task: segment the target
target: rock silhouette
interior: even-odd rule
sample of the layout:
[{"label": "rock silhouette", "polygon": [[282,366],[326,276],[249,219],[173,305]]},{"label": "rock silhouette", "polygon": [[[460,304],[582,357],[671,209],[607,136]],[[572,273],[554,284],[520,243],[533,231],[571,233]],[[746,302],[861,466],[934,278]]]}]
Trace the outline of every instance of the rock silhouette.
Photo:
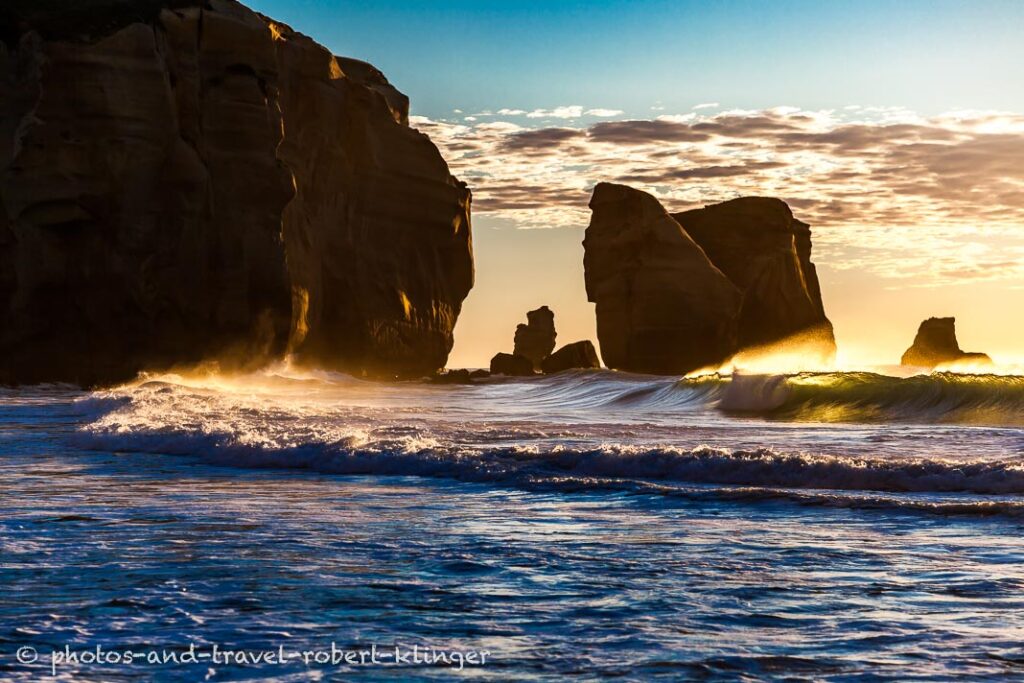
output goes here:
[{"label": "rock silhouette", "polygon": [[597,369],[601,367],[599,358],[593,344],[588,340],[584,340],[565,345],[542,361],[541,368],[545,375],[571,369]]},{"label": "rock silhouette", "polygon": [[768,198],[744,198],[670,216],[653,196],[626,186],[601,183],[596,187],[590,203],[592,218],[585,237],[585,274],[588,299],[596,304],[598,335],[606,365],[615,369],[662,374],[680,374],[722,363],[741,349],[778,343],[791,338],[826,356],[834,354],[835,346],[831,324],[825,315],[817,275],[811,259],[810,227],[794,218],[785,202]]},{"label": "rock silhouette", "polygon": [[535,372],[532,361],[522,356],[500,352],[491,359],[489,368],[490,374],[498,374],[512,376],[533,376]]},{"label": "rock silhouette", "polygon": [[744,294],[738,317],[738,343],[740,348],[766,345],[808,330],[817,330],[827,350],[834,354],[835,343],[831,324],[825,314],[816,268],[811,261],[811,234],[809,225],[794,218],[788,205],[777,198],[745,197],[673,215],[682,228],[699,244],[713,264],[727,276]]},{"label": "rock silhouette", "polygon": [[312,40],[231,0],[96,0],[44,4],[13,0],[0,13],[0,383],[67,381],[89,384],[123,381],[139,371],[211,359],[244,365],[291,353],[300,361],[366,375],[399,376],[430,374],[445,365],[461,304],[473,283],[469,190],[453,177],[431,140],[408,126],[408,101],[374,66],[335,56]]},{"label": "rock silhouette", "polygon": [[965,352],[960,349],[955,330],[955,317],[937,318],[933,317],[923,321],[920,325],[912,345],[902,356],[901,365],[933,368],[943,363],[962,362],[985,364],[993,363],[988,354],[973,352]]},{"label": "rock silhouette", "polygon": [[555,330],[553,313],[546,305],[527,313],[527,324],[519,324],[516,329],[514,337],[514,354],[530,359],[535,369],[539,369],[541,362],[550,355],[555,347],[557,334]]},{"label": "rock silhouette", "polygon": [[597,332],[605,363],[610,368],[657,374],[678,374],[723,361],[737,346],[737,317],[742,298],[740,290],[710,261],[704,252],[650,194],[622,185],[601,183],[596,186],[589,204],[593,214],[585,235],[585,282],[588,300],[596,304]]}]

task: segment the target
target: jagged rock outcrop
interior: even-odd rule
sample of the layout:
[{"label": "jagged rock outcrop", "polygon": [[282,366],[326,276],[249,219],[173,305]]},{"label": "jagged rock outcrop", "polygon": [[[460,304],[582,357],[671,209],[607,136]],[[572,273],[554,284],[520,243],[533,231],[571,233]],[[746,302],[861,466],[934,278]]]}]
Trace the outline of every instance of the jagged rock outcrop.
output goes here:
[{"label": "jagged rock outcrop", "polygon": [[532,361],[527,358],[518,355],[499,352],[491,359],[489,368],[490,374],[496,374],[512,376],[533,376],[535,372]]},{"label": "jagged rock outcrop", "polygon": [[597,330],[603,358],[609,368],[660,374],[678,374],[724,361],[737,346],[737,316],[743,295],[709,259],[703,251],[651,195],[623,185],[601,183],[596,186],[589,204],[593,214],[585,235],[585,282],[588,300],[596,304]]},{"label": "jagged rock outcrop", "polygon": [[811,253],[810,228],[794,218],[788,206],[778,199],[749,197],[669,216],[653,196],[625,186],[602,183],[596,187],[590,205],[594,213],[585,238],[585,275],[589,300],[596,304],[598,335],[604,358],[609,367],[634,371],[677,374],[719,364],[741,350],[795,339],[810,352],[829,357],[836,350],[831,324],[826,317]]},{"label": "jagged rock outcrop", "polygon": [[0,368],[0,383],[70,381],[88,384],[126,380],[140,370],[211,359],[259,362],[291,352],[302,362],[378,376],[429,374],[444,366],[461,303],[473,284],[469,190],[453,177],[431,140],[408,126],[408,101],[373,66],[338,57],[308,38],[231,0],[58,0],[44,4],[15,0],[0,10]]},{"label": "jagged rock outcrop", "polygon": [[568,344],[559,349],[542,361],[541,368],[545,375],[571,369],[597,369],[601,367],[595,347],[588,339]]},{"label": "jagged rock outcrop", "polygon": [[539,369],[542,361],[549,356],[555,347],[557,334],[555,330],[553,313],[546,305],[527,313],[527,324],[519,324],[516,329],[514,337],[514,354],[530,359],[535,369]]},{"label": "jagged rock outcrop", "polygon": [[947,363],[961,362],[975,364],[991,364],[992,360],[987,354],[975,352],[965,352],[960,349],[955,330],[955,317],[938,318],[933,317],[923,321],[920,325],[912,345],[902,356],[901,365],[931,368]]}]

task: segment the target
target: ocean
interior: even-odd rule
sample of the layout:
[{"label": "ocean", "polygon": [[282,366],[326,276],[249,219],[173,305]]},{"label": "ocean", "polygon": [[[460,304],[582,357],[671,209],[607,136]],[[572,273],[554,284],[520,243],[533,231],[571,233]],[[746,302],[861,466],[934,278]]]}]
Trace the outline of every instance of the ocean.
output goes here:
[{"label": "ocean", "polygon": [[[530,379],[491,378],[469,385],[370,382],[325,372],[299,372],[282,367],[242,377],[201,374],[151,376],[118,388],[89,392],[62,385],[0,390],[0,680],[67,680],[560,680],[568,676],[646,680],[934,681],[1024,679],[1024,376],[939,373],[909,377],[863,372],[669,378],[586,370]],[[386,652],[385,661],[325,660],[327,652]],[[415,649],[423,661],[399,656]],[[270,650],[281,660],[256,659]]]}]

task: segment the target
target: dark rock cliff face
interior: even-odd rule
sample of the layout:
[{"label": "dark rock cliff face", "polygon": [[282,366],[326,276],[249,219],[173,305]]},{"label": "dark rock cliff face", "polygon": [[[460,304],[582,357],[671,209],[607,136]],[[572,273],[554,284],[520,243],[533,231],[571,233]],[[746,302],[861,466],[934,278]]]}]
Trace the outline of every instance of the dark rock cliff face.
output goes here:
[{"label": "dark rock cliff face", "polygon": [[598,335],[605,363],[611,368],[654,373],[678,374],[721,363],[740,350],[799,338],[811,352],[827,357],[834,354],[835,344],[831,324],[825,315],[816,271],[811,260],[810,227],[794,218],[784,201],[766,198],[744,198],[670,216],[652,196],[631,188],[603,183],[596,187],[590,205],[594,213],[585,238],[585,275],[589,300],[596,304]]},{"label": "dark rock cliff face", "polygon": [[901,365],[933,368],[943,363],[964,362],[976,364],[992,364],[991,358],[983,353],[962,351],[956,337],[954,317],[938,318],[932,317],[921,323],[912,345],[901,357]]},{"label": "dark rock cliff face", "polygon": [[651,195],[625,186],[601,183],[596,186],[590,202],[592,218],[585,235],[585,281],[588,300],[596,304],[597,330],[603,359],[609,368],[656,374],[678,374],[724,361],[737,346],[737,315],[742,299],[741,291],[708,259],[707,255]]},{"label": "dark rock cliff face", "polygon": [[746,197],[672,215],[682,227],[701,247],[712,261],[744,294],[738,320],[738,343],[741,348],[770,344],[793,334],[816,328],[834,346],[832,327],[825,314],[816,269],[810,259],[811,245],[809,226],[793,217],[791,210],[783,201],[774,198]]},{"label": "dark rock cliff face", "polygon": [[187,1],[50,0],[14,3],[0,11],[0,308],[0,382],[72,381],[87,384],[120,381],[140,371],[210,359],[256,364],[291,351],[300,361],[371,375],[417,375],[444,367],[461,303],[473,284],[469,190],[452,176],[429,138],[408,127],[408,100],[369,64],[334,56],[313,41],[230,0]]}]

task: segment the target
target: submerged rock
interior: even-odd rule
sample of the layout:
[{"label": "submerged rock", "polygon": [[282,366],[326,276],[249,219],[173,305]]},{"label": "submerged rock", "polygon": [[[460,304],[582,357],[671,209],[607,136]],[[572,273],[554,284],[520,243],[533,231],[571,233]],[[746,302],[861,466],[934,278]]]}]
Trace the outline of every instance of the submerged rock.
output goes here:
[{"label": "submerged rock", "polygon": [[653,196],[625,186],[602,183],[596,187],[590,205],[593,212],[584,243],[588,299],[596,304],[598,335],[606,364],[617,369],[667,374],[681,374],[721,363],[743,349],[796,343],[821,359],[831,358],[836,350],[832,326],[825,314],[816,270],[811,260],[810,227],[794,218],[788,206],[779,199],[748,197],[669,216]]},{"label": "submerged rock", "polygon": [[527,324],[519,324],[514,335],[514,354],[530,359],[533,363],[535,369],[539,369],[541,362],[550,355],[556,344],[556,333],[554,323],[554,314],[546,305],[527,313]]},{"label": "submerged rock", "polygon": [[534,366],[531,360],[519,355],[504,353],[498,353],[492,359],[490,363],[490,373],[512,376],[531,376],[535,374]]},{"label": "submerged rock", "polygon": [[901,365],[932,368],[945,363],[961,362],[979,364],[989,364],[993,362],[987,354],[974,352],[965,352],[960,349],[955,330],[955,317],[938,318],[933,317],[923,321],[920,325],[912,345],[902,356]]},{"label": "submerged rock", "polygon": [[430,139],[408,126],[408,101],[370,64],[335,56],[312,40],[231,0],[100,0],[40,4],[15,0],[0,10],[0,364],[0,383],[67,381],[89,384],[122,381],[139,371],[211,359],[241,364],[262,362],[291,352],[298,361],[366,375],[428,375],[445,365],[461,304],[473,283],[469,190],[453,177]]},{"label": "submerged rock", "polygon": [[557,351],[543,360],[540,367],[544,373],[549,374],[571,369],[596,369],[601,367],[595,347],[589,340],[584,340],[565,345]]},{"label": "submerged rock", "polygon": [[737,320],[742,299],[739,289],[710,261],[704,252],[650,194],[622,185],[599,183],[589,203],[593,214],[585,235],[585,281],[588,300],[596,304],[597,331],[605,363],[611,368],[657,374],[680,374],[724,361],[737,348]]}]

